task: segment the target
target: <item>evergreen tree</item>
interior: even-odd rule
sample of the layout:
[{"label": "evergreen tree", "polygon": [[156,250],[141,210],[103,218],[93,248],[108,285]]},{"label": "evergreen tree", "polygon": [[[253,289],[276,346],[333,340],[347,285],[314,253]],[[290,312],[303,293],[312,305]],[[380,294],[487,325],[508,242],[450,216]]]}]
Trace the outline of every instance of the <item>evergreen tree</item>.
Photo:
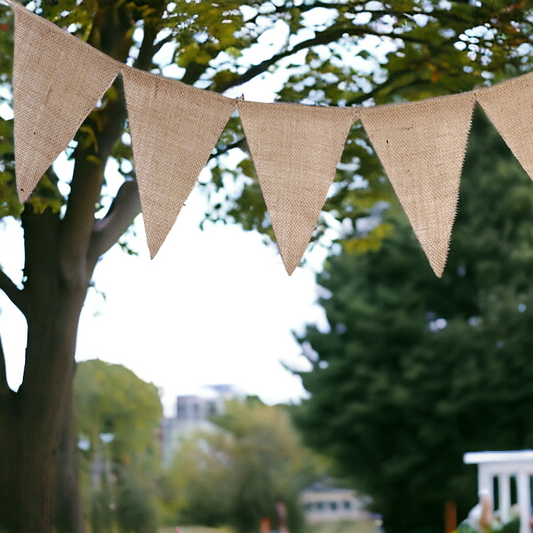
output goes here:
[{"label": "evergreen tree", "polygon": [[388,215],[392,230],[379,249],[358,253],[357,238],[349,242],[343,252],[330,258],[319,282],[331,295],[320,299],[332,330],[325,334],[310,326],[301,340],[313,367],[310,373],[302,373],[303,385],[312,394],[296,413],[296,421],[309,444],[333,456],[359,489],[372,496],[374,508],[384,514],[386,531],[393,533],[442,531],[443,506],[447,500],[456,500],[461,519],[477,499],[475,467],[462,464],[462,455],[468,451],[519,449],[533,447],[533,365],[530,358],[533,348],[533,245],[533,185],[486,118],[480,114],[475,119],[462,180],[458,216],[453,231],[449,260],[442,279],[435,278],[404,216],[391,209]]}]

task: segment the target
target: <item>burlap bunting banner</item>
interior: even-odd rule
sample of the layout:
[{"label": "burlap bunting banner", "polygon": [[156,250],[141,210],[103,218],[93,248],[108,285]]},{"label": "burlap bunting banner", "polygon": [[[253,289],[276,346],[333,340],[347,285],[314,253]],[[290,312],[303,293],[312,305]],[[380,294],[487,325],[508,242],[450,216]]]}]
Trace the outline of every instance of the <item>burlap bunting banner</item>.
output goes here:
[{"label": "burlap bunting banner", "polygon": [[15,153],[18,195],[21,202],[25,202],[40,179],[59,154],[67,147],[84,120],[115,79],[122,65],[44,19],[35,15],[16,2],[10,2],[15,14],[15,42],[13,82],[15,125]]},{"label": "burlap bunting banner", "polygon": [[332,182],[351,126],[358,116],[357,108],[329,108],[282,104],[267,104],[239,101],[237,106],[271,220],[281,256],[287,272],[291,274],[298,265],[309,242],[327,196],[328,189]]},{"label": "burlap bunting banner", "polygon": [[150,255],[154,257],[174,224],[182,206],[192,190],[216,143],[235,107],[234,100],[178,82],[127,67],[123,72],[124,86],[129,120],[136,174]]},{"label": "burlap bunting banner", "polygon": [[503,82],[487,89],[480,89],[475,92],[476,98],[489,118],[530,177],[533,179],[533,150],[532,146],[533,132],[533,72],[509,81]]},{"label": "burlap bunting banner", "polygon": [[350,127],[359,116],[436,274],[441,275],[445,264],[457,203],[460,176],[474,103],[478,101],[528,173],[533,179],[533,151],[529,146],[533,133],[533,74],[469,93],[412,103],[364,108],[332,108],[285,104],[264,104],[234,100],[122,65],[11,0],[3,0],[13,8],[15,15],[15,50],[13,78],[17,188],[21,202],[25,202],[41,177],[74,136],[78,128],[119,73],[123,75],[135,164],[150,255],[154,257],[165,239],[234,109],[238,108],[286,270],[290,275],[297,266],[307,246],[333,180]]},{"label": "burlap bunting banner", "polygon": [[460,177],[475,99],[472,93],[468,94],[430,99],[421,102],[366,108],[361,109],[361,120],[436,275],[441,276],[446,262],[451,232],[456,212]]}]

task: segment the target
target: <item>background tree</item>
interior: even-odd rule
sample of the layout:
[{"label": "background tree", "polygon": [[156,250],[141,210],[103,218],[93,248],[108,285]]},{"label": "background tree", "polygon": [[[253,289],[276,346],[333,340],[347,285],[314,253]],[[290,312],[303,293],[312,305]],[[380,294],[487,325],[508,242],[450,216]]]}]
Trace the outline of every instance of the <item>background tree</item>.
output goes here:
[{"label": "background tree", "polygon": [[156,479],[160,464],[159,443],[158,439],[162,407],[156,387],[141,380],[131,371],[121,365],[112,365],[99,360],[91,360],[79,363],[75,381],[75,404],[83,452],[81,471],[85,496],[85,515],[90,520],[92,533],[114,532],[116,523],[123,532],[152,533],[156,531],[156,505],[154,499]]},{"label": "background tree", "polygon": [[[218,3],[156,0],[115,1],[111,0],[45,0],[28,3],[39,14],[64,27],[114,59],[132,64],[139,69],[162,72],[154,62],[165,47],[183,82],[222,93],[285,65],[289,77],[278,94],[283,100],[346,105],[372,101],[382,103],[401,98],[418,98],[470,89],[477,85],[521,72],[527,65],[531,22],[528,1],[479,3],[406,0],[380,3],[353,0],[334,5],[324,2],[225,0]],[[12,391],[7,384],[3,353],[0,349],[0,526],[12,532],[49,533],[53,507],[57,532],[77,533],[84,531],[78,487],[76,436],[72,396],[76,336],[80,312],[95,268],[100,258],[118,241],[140,209],[132,165],[131,148],[124,134],[126,117],[122,86],[119,78],[81,127],[69,152],[75,166],[71,176],[59,178],[51,167],[25,207],[16,203],[11,121],[1,121],[0,215],[19,217],[24,231],[25,262],[20,284],[0,272],[0,287],[27,319],[28,330],[24,377],[19,391]],[[272,234],[257,181],[244,151],[239,169],[227,169],[223,157],[228,151],[245,149],[239,119],[232,119],[214,155],[210,189],[214,199],[210,219],[234,219],[245,228]],[[358,127],[354,129],[326,209],[340,219],[356,220],[387,192],[379,169]],[[284,29],[283,43],[267,58],[256,64],[244,51],[252,49],[273,25]],[[12,34],[4,30],[0,34],[0,79],[9,89],[11,72]],[[125,181],[112,199],[106,198],[108,178],[105,173],[110,158],[116,158]],[[2,23],[12,27],[11,11],[1,8]],[[315,235],[320,236],[327,224],[321,222]],[[240,187],[222,188],[235,179]]]},{"label": "background tree", "polygon": [[250,533],[256,531],[262,518],[269,518],[274,529],[280,526],[275,504],[282,502],[287,506],[289,530],[297,533],[302,528],[303,518],[299,502],[300,492],[323,475],[326,468],[325,461],[301,446],[298,433],[293,428],[287,409],[281,406],[266,406],[256,399],[249,399],[245,404],[237,401],[228,402],[225,415],[214,416],[212,420],[221,428],[219,433],[200,432],[183,442],[167,479],[169,523],[190,524],[212,526],[228,525],[239,533]]},{"label": "background tree", "polygon": [[302,373],[303,385],[312,395],[296,413],[296,420],[308,443],[335,458],[345,473],[351,475],[357,487],[374,498],[374,507],[384,514],[386,530],[395,533],[436,532],[442,529],[443,505],[448,499],[457,501],[460,519],[477,500],[476,469],[462,464],[462,455],[468,451],[519,449],[533,447],[533,424],[530,413],[533,402],[533,367],[529,358],[533,348],[533,184],[485,117],[477,113],[463,174],[458,215],[453,231],[449,260],[441,281],[434,276],[404,216],[395,210],[386,218],[392,229],[379,249],[358,252],[360,243],[355,238],[340,255],[330,257],[319,282],[331,295],[321,299],[332,331],[323,334],[311,326],[301,340],[313,366],[311,373]]}]

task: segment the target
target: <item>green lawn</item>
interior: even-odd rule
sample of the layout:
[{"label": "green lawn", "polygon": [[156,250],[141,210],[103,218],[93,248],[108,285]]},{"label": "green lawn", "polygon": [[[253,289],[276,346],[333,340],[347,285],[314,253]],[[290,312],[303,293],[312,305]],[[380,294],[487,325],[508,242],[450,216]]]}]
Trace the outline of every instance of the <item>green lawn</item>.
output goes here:
[{"label": "green lawn", "polygon": [[[348,521],[328,522],[324,522],[307,527],[306,533],[379,533],[377,526],[373,520],[362,520],[357,522]],[[179,528],[180,533],[233,533],[232,529],[223,527],[219,528],[213,528],[201,526],[184,526]],[[171,527],[159,529],[159,533],[174,533],[175,529]],[[259,533],[259,525],[258,530]]]}]

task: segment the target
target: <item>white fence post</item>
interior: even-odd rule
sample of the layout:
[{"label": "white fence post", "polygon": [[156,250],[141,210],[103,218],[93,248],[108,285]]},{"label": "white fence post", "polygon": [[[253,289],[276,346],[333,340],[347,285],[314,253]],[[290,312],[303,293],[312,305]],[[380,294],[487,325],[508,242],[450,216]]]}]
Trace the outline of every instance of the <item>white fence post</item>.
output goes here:
[{"label": "white fence post", "polygon": [[499,508],[500,516],[502,523],[507,523],[510,519],[510,513],[511,501],[510,486],[511,482],[510,475],[506,474],[500,474],[498,479],[499,497]]}]

